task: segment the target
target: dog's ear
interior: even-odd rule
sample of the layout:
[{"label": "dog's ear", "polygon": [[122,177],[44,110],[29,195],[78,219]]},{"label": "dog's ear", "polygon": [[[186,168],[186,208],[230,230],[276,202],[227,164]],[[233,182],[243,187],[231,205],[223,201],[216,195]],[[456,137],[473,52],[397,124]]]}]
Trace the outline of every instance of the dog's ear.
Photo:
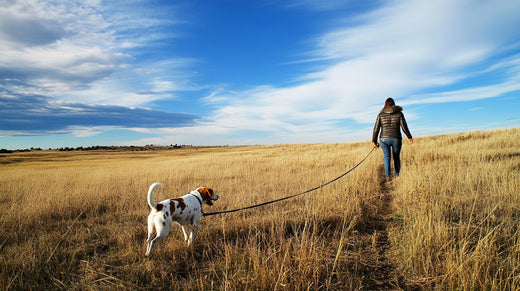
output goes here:
[{"label": "dog's ear", "polygon": [[207,187],[200,187],[202,188],[198,188],[197,190],[200,194],[203,200],[208,201],[206,200],[210,199],[210,197],[209,192]]},{"label": "dog's ear", "polygon": [[211,201],[214,194],[214,192],[212,188],[204,187],[202,187],[197,190],[200,194],[203,200],[207,202],[211,205]]}]

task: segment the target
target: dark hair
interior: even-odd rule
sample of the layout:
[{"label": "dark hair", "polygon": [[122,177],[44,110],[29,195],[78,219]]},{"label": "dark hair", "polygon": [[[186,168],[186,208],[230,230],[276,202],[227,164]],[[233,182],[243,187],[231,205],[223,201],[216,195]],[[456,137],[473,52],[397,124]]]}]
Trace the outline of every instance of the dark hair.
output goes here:
[{"label": "dark hair", "polygon": [[396,104],[395,103],[393,99],[394,98],[387,98],[385,102],[385,106],[384,107],[392,106]]}]

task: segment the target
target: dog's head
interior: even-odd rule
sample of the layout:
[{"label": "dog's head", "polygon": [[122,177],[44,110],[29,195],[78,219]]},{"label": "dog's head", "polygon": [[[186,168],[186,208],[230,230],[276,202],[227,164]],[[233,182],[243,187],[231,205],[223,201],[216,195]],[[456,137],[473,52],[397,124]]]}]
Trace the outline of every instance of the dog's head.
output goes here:
[{"label": "dog's head", "polygon": [[211,201],[215,201],[218,200],[218,195],[214,193],[213,189],[208,187],[200,187],[196,189],[200,194],[204,202],[209,205],[213,205],[213,202]]}]

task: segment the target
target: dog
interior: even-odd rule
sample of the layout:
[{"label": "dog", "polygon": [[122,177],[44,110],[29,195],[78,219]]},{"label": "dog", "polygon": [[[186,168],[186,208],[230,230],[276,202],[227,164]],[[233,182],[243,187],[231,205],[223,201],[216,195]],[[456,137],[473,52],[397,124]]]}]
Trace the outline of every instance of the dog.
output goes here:
[{"label": "dog", "polygon": [[[147,198],[151,211],[148,217],[148,231],[147,246],[145,256],[149,257],[152,251],[157,244],[168,235],[173,221],[177,223],[181,226],[185,240],[189,246],[193,244],[199,222],[202,215],[202,204],[213,205],[213,201],[218,200],[218,195],[214,193],[213,189],[206,187],[200,187],[193,191],[179,198],[169,199],[156,203],[153,198],[153,192],[158,187],[162,187],[162,183],[154,183],[149,187]],[[191,225],[191,231],[188,236],[187,229]]]}]

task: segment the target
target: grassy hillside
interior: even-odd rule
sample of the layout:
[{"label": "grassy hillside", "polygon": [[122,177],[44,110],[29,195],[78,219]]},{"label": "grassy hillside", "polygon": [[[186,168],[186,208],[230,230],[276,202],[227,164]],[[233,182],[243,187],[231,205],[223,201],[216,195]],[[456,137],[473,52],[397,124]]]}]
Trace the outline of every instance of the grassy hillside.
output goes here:
[{"label": "grassy hillside", "polygon": [[221,196],[213,207],[205,206],[206,212],[238,208],[301,192],[333,179],[360,161],[371,149],[371,143],[314,144],[162,150],[142,152],[66,152],[44,151],[4,154],[0,158],[0,288],[5,289],[90,289],[109,288],[142,289],[152,288],[175,289],[360,289],[401,288],[520,289],[520,195],[520,129],[502,130],[418,138],[414,145],[404,145],[402,155],[403,167],[401,177],[385,183],[380,149],[355,171],[329,186],[297,198],[263,207],[225,215],[209,216],[202,219],[194,246],[189,248],[184,245],[181,231],[175,224],[167,239],[160,243],[149,260],[144,257],[148,209],[146,193],[151,182],[162,182],[165,186],[156,192],[156,201],[180,196],[200,186],[211,186]]}]

